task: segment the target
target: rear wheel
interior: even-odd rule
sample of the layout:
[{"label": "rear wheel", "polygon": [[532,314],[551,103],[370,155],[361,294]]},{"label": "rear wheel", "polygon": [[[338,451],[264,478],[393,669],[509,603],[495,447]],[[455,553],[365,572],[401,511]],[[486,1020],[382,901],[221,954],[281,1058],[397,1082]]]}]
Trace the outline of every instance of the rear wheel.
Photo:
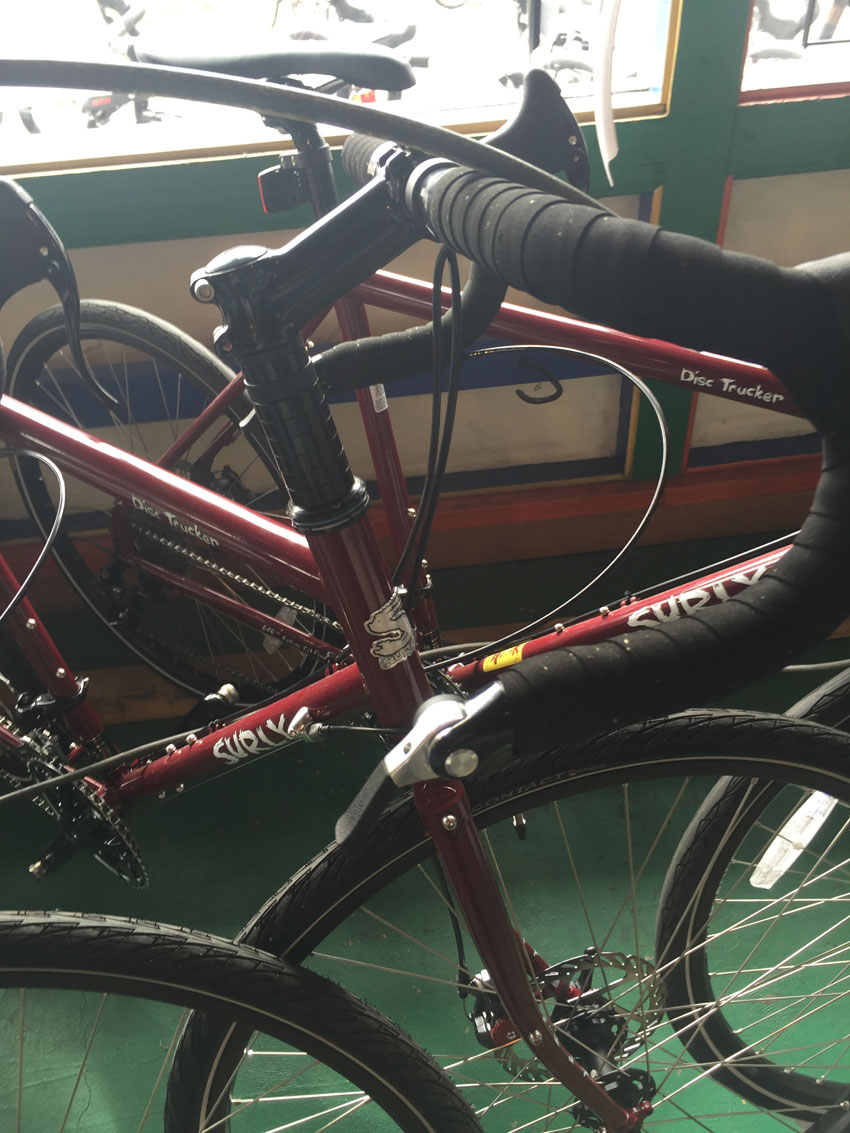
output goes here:
[{"label": "rear wheel", "polygon": [[[229,615],[184,594],[127,562],[116,543],[116,529],[148,563],[215,590],[278,621],[294,625],[322,641],[340,638],[327,609],[296,590],[276,586],[244,563],[227,562],[161,517],[152,517],[141,508],[76,481],[69,481],[66,519],[53,552],[68,580],[93,610],[130,649],[173,682],[202,697],[228,682],[236,687],[241,702],[252,704],[311,672],[317,661]],[[71,362],[61,308],[52,308],[33,319],[16,339],[8,358],[9,390],[14,397],[144,459],[154,462],[166,453],[205,406],[233,380],[233,375],[213,354],[169,324],[137,310],[115,303],[82,301],[81,336],[84,351],[100,383],[121,402],[118,410],[106,408],[80,379]],[[280,509],[287,503],[262,434],[244,398],[239,397],[196,442],[165,465],[171,470],[244,505],[263,511]],[[19,460],[15,474],[27,511],[44,534],[55,517],[54,488],[36,461]]]},{"label": "rear wheel", "polygon": [[[0,1128],[27,1133],[61,1133],[72,1128],[107,1133],[162,1129],[167,1133],[257,1133],[297,1127],[307,1133],[331,1128],[360,1133],[401,1129],[413,1133],[473,1133],[478,1127],[472,1114],[431,1060],[388,1021],[327,981],[226,941],[152,923],[54,913],[0,915],[0,1040],[5,1055],[0,1073]],[[211,1011],[224,1025],[241,1027],[247,1042],[221,1097],[212,1097],[210,1083],[198,1080],[195,1092],[184,1089],[172,1057],[190,1010]]]}]

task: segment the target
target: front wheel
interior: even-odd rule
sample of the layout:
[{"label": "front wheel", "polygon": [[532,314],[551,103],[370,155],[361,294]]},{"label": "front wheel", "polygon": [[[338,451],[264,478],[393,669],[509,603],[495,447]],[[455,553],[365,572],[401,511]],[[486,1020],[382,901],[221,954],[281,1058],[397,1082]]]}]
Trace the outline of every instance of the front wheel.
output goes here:
[{"label": "front wheel", "polygon": [[[152,923],[70,914],[0,914],[0,1040],[4,1054],[0,1080],[0,1129],[28,1133],[61,1133],[66,1130],[119,1131],[163,1129],[167,1133],[256,1133],[298,1128],[306,1133],[332,1128],[343,1133],[477,1133],[476,1119],[432,1061],[392,1024],[327,981],[226,941]],[[224,1092],[213,1096],[209,1080],[196,1079],[197,1092],[188,1092],[172,1059],[186,1017],[191,1010],[211,1011],[224,1027],[241,1028],[245,1043]]]},{"label": "front wheel", "polygon": [[[837,1104],[850,1079],[847,1000],[846,838],[850,823],[850,739],[829,729],[780,717],[726,712],[688,713],[622,730],[572,751],[549,752],[468,784],[479,827],[516,928],[545,962],[537,972],[539,993],[568,1050],[626,1106],[652,1103],[644,1129],[739,1133],[760,1110],[753,1128],[789,1127]],[[487,1133],[518,1129],[599,1129],[597,1120],[552,1082],[523,1043],[515,1041],[475,949],[462,932],[459,946],[453,909],[412,802],[404,798],[382,815],[367,845],[354,860],[333,845],[283,887],[243,932],[242,939],[330,975],[379,1007],[435,1053],[474,1107]],[[722,971],[749,973],[728,1002],[676,978],[682,958],[715,972],[717,944],[687,925],[669,948],[670,931],[656,947],[655,921],[668,866],[693,816],[721,774],[734,773],[748,783],[775,780],[786,810],[818,788],[837,802],[811,847],[805,878],[813,898],[798,906],[787,883],[778,906],[776,893],[750,887],[747,865],[739,866],[734,848],[746,838],[768,847],[775,835],[773,806],[752,785],[754,804],[712,835],[740,876],[737,891],[746,901],[748,923],[775,922],[779,905],[801,910],[766,938],[770,957],[762,963],[752,935],[728,933]],[[717,1044],[709,1056],[691,1040],[695,1034],[711,1036],[718,1025],[734,1030],[747,1011],[752,1037],[765,1040],[772,1095],[740,1064],[730,1093],[721,1072],[738,1050]],[[189,1029],[199,1067],[215,1064],[226,1079],[229,1038],[207,1020],[193,1019]],[[714,873],[697,863],[680,890],[679,922],[691,894],[700,901],[717,882]],[[776,1012],[785,1005],[780,1042]],[[747,862],[759,852],[748,845]]]}]

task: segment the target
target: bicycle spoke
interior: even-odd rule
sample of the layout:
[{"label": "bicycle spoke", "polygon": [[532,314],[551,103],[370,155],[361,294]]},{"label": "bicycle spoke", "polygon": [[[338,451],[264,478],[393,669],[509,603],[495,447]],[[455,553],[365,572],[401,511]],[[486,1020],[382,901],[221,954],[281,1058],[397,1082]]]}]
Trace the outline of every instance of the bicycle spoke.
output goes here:
[{"label": "bicycle spoke", "polygon": [[101,998],[77,1074],[74,1082],[69,1100],[58,1133],[64,1133],[85,1069],[107,999],[107,995],[105,993]]}]

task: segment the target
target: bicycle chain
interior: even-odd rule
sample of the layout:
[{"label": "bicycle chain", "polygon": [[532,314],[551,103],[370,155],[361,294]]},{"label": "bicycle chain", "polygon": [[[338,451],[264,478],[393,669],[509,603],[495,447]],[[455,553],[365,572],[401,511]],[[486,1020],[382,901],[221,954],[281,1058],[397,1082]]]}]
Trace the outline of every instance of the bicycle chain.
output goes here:
[{"label": "bicycle chain", "polygon": [[247,578],[148,528],[141,528],[144,537],[154,541],[212,572],[262,595],[267,598],[333,630],[342,632],[342,627],[338,622],[321,614],[317,610],[299,603],[259,583]]},{"label": "bicycle chain", "polygon": [[[210,659],[173,640],[167,640],[155,634],[137,628],[134,632],[136,636],[161,649],[168,650],[171,654],[175,654],[190,662],[200,665],[209,665]],[[231,683],[238,689],[246,680],[245,672],[233,669],[216,659],[215,664],[215,678],[229,678]],[[280,695],[280,690],[272,685],[265,684],[252,677],[250,682],[266,696]]]}]

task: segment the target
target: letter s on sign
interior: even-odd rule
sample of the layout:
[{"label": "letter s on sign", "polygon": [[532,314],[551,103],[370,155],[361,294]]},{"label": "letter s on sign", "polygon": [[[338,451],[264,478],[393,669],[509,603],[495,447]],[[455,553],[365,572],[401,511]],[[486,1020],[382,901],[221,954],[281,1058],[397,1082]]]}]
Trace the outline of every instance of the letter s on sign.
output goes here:
[{"label": "letter s on sign", "polygon": [[627,620],[627,623],[630,627],[635,628],[644,626],[649,627],[657,624],[657,619],[652,616],[653,612],[651,606],[645,606],[632,613]]},{"label": "letter s on sign", "polygon": [[213,747],[213,756],[229,764],[234,764],[239,762],[238,758],[233,755],[226,750],[225,739],[219,739]]}]

